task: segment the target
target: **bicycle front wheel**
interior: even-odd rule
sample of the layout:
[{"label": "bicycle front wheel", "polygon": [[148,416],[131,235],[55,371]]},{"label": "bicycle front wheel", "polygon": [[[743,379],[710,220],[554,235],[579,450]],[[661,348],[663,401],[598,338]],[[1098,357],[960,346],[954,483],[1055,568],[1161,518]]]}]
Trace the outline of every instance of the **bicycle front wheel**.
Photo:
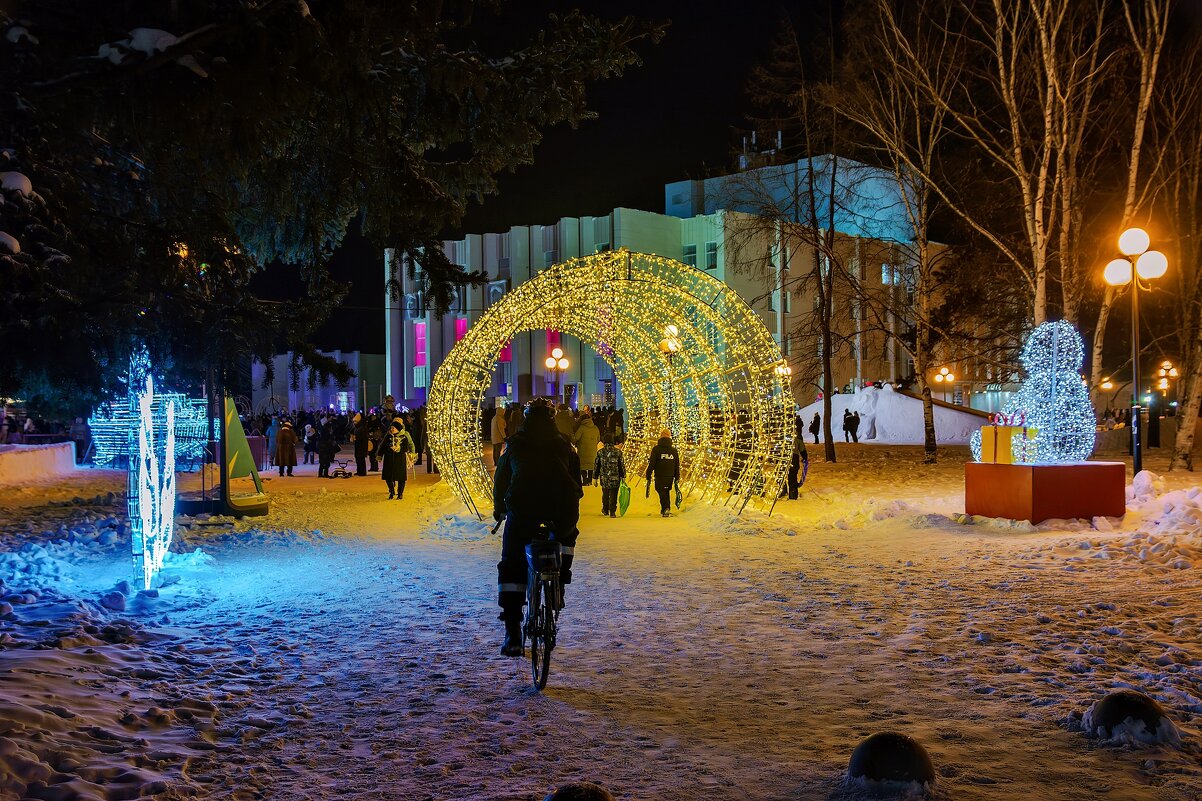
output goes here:
[{"label": "bicycle front wheel", "polygon": [[554,645],[554,615],[552,607],[554,588],[550,581],[538,581],[534,586],[530,619],[531,661],[533,682],[538,691],[544,689],[548,681],[551,651]]}]

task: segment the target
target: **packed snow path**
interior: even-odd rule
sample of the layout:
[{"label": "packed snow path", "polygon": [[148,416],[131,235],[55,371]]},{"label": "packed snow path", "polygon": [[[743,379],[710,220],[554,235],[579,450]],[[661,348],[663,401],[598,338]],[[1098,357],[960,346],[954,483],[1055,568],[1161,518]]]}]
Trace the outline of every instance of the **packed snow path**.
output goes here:
[{"label": "packed snow path", "polygon": [[[185,537],[215,560],[176,570],[183,580],[117,614],[79,604],[73,624],[63,614],[64,599],[96,597],[129,571],[122,550],[64,559],[38,597],[5,618],[8,650],[0,651],[1,760],[29,797],[216,797],[282,799],[538,799],[569,778],[597,780],[625,799],[858,799],[842,782],[849,752],[869,733],[892,729],[923,741],[941,773],[935,797],[963,799],[1188,799],[1202,791],[1197,722],[1202,715],[1202,540],[1188,513],[1175,516],[1172,536],[1155,534],[1149,512],[1108,533],[1077,523],[1031,529],[958,523],[948,516],[962,508],[960,464],[918,467],[912,450],[862,448],[852,463],[815,464],[801,501],[782,502],[771,520],[700,507],[663,521],[639,492],[627,518],[601,518],[595,489],[585,498],[577,565],[546,693],[530,690],[528,661],[500,658],[494,582],[499,536],[460,512],[441,486],[421,480],[400,503],[384,500],[379,479],[271,481],[275,502],[271,518],[228,526],[194,526]],[[1186,747],[1131,749],[1094,743],[1078,730],[1079,715],[1106,690],[1130,685],[1159,697],[1185,732]],[[6,547],[52,538],[58,524],[106,507],[45,505],[71,489],[39,486],[5,509]],[[97,475],[85,490],[117,489],[119,481]]]}]

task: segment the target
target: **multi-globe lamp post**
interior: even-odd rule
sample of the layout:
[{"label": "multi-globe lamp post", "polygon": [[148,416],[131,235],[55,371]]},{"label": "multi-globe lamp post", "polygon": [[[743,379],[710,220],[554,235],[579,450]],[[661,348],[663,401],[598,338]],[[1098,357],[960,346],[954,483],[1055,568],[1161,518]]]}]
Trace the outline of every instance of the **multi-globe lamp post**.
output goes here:
[{"label": "multi-globe lamp post", "polygon": [[[670,323],[663,328],[664,337],[658,343],[658,349],[667,361],[669,374],[671,373],[675,356],[682,350],[683,344],[680,338],[679,327]],[[667,412],[669,428],[674,430],[679,428],[674,419],[673,396],[673,391],[670,385],[666,390]]]},{"label": "multi-globe lamp post", "polygon": [[1137,474],[1142,470],[1142,460],[1140,431],[1142,410],[1141,385],[1139,361],[1139,294],[1141,287],[1141,279],[1149,282],[1163,276],[1167,272],[1168,260],[1162,252],[1150,250],[1151,240],[1147,232],[1139,228],[1130,228],[1123,232],[1118,239],[1118,250],[1124,255],[1111,261],[1104,267],[1103,278],[1109,285],[1117,287],[1131,284],[1132,339],[1132,406],[1131,413],[1133,472]]},{"label": "multi-globe lamp post", "polygon": [[563,401],[563,376],[570,366],[570,362],[564,355],[564,351],[559,347],[555,347],[545,361],[546,368],[550,371],[556,386],[557,400],[561,404]]},{"label": "multi-globe lamp post", "polygon": [[[1179,376],[1179,372],[1169,359],[1162,362],[1158,373],[1159,377],[1157,388],[1163,393],[1166,406],[1169,405],[1168,397],[1171,382],[1175,381]],[[1174,404],[1176,399],[1174,395]]]},{"label": "multi-globe lamp post", "polygon": [[938,372],[934,375],[934,381],[942,387],[943,401],[947,402],[947,388],[955,379],[955,375],[945,366],[940,368]]}]

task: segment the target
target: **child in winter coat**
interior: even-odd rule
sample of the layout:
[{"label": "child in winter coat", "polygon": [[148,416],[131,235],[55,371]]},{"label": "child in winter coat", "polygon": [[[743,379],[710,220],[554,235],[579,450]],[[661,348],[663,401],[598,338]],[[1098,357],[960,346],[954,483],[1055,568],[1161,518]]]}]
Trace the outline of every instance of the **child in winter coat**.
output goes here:
[{"label": "child in winter coat", "polygon": [[604,446],[597,453],[593,466],[593,474],[601,486],[602,492],[602,514],[612,517],[616,517],[618,493],[620,485],[626,474],[622,452],[614,446],[614,437],[608,434],[603,437]]}]

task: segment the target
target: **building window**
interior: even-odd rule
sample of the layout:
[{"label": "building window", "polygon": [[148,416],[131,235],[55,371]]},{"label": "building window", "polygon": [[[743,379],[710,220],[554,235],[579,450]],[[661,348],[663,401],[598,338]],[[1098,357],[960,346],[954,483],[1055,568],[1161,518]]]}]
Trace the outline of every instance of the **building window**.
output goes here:
[{"label": "building window", "polygon": [[787,314],[791,314],[791,293],[788,288],[782,288],[783,304],[783,313]]},{"label": "building window", "polygon": [[466,335],[468,327],[468,320],[465,318],[459,318],[455,320],[455,338],[456,342],[461,341]]},{"label": "building window", "polygon": [[718,262],[718,248],[716,242],[707,242],[705,246],[705,268],[711,270],[717,268]]},{"label": "building window", "polygon": [[497,361],[503,364],[512,362],[512,342],[510,341],[503,346],[498,355]]},{"label": "building window", "polygon": [[427,388],[427,375],[428,371],[427,367],[423,365],[424,366],[415,366],[413,370],[413,384],[414,388]]},{"label": "building window", "polygon": [[690,266],[697,267],[697,248],[695,244],[689,244],[683,246],[683,262]]},{"label": "building window", "polygon": [[892,286],[895,282],[893,266],[887,263],[883,263],[881,266],[881,282],[883,286]]},{"label": "building window", "polygon": [[427,336],[426,323],[415,323],[413,328],[414,336],[414,364],[417,366],[425,367],[427,363]]}]

